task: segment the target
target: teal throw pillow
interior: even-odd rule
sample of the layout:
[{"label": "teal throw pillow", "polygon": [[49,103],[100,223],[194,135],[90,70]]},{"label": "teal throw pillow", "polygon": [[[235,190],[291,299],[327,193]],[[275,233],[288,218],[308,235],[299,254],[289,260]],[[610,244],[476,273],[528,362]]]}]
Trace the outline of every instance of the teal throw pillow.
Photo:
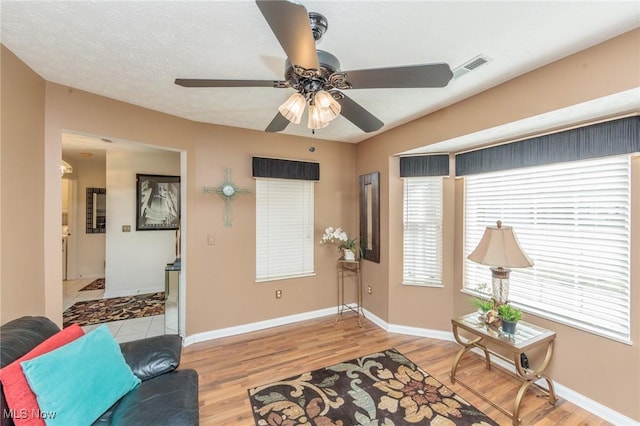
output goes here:
[{"label": "teal throw pillow", "polygon": [[88,425],[92,423],[119,399],[137,386],[140,382],[126,363],[119,346],[105,324],[68,344],[46,354],[21,363],[23,371],[32,390],[36,396],[41,412],[47,413],[46,425]]}]

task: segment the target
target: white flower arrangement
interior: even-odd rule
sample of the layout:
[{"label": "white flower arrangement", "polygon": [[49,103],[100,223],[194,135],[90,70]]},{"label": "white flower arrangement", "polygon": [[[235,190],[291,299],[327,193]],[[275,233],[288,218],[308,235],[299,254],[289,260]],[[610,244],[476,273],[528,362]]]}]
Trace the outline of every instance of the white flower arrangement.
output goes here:
[{"label": "white flower arrangement", "polygon": [[327,227],[324,233],[320,242],[321,245],[328,244],[337,244],[339,250],[347,249],[352,250],[356,258],[359,258],[361,254],[361,248],[358,242],[358,238],[349,238],[348,234],[340,227]]},{"label": "white flower arrangement", "polygon": [[337,244],[335,243],[341,244],[349,240],[347,233],[340,228],[328,227],[323,235],[320,244]]}]

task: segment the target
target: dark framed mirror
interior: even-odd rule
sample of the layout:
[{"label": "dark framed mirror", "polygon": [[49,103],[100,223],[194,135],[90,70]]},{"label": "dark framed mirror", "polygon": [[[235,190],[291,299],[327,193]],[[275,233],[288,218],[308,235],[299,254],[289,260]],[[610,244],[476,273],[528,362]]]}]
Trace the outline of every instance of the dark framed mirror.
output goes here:
[{"label": "dark framed mirror", "polygon": [[359,204],[360,240],[362,248],[362,258],[379,263],[380,259],[380,190],[379,186],[380,176],[380,172],[376,172],[359,176],[359,187],[360,185]]},{"label": "dark framed mirror", "polygon": [[106,233],[106,188],[88,188],[86,190],[86,234],[101,233]]}]

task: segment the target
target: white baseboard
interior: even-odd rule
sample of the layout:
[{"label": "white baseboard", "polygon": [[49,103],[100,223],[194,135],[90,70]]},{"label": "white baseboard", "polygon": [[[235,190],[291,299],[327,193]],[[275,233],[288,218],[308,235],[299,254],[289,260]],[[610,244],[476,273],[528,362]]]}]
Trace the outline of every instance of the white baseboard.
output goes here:
[{"label": "white baseboard", "polygon": [[104,278],[104,274],[97,274],[99,275],[93,274],[88,274],[84,275],[80,274],[78,274],[74,277],[68,276],[67,279],[68,281],[81,280],[87,280],[91,279],[93,280],[101,278]]},{"label": "white baseboard", "polygon": [[184,347],[196,343],[226,337],[237,335],[298,322],[302,321],[336,314],[337,310],[333,307],[320,310],[262,321],[210,331],[198,333],[185,337],[183,341]]},{"label": "white baseboard", "polygon": [[635,426],[640,425],[640,422],[626,416],[575,391],[554,381],[555,393],[565,399],[587,411],[592,413],[615,425]]},{"label": "white baseboard", "polygon": [[116,291],[109,291],[108,286],[107,286],[103,297],[106,298],[123,297],[154,293],[161,292],[165,291],[164,287],[157,288],[157,287],[150,288],[134,289],[128,289]]},{"label": "white baseboard", "polygon": [[[185,337],[183,341],[184,346],[219,338],[237,335],[321,317],[336,314],[337,308],[333,307],[320,310],[267,320],[258,322],[199,333]],[[583,395],[553,380],[556,395],[597,416],[612,424],[629,426],[640,425],[640,422],[630,418]],[[389,332],[449,341],[455,341],[452,332],[393,324],[389,324],[364,308],[365,317],[379,327]],[[515,366],[499,358],[493,357],[491,361],[510,371],[515,372]],[[542,379],[539,384],[546,389],[546,382]],[[479,354],[483,353],[478,349]]]},{"label": "white baseboard", "polygon": [[366,318],[375,324],[379,327],[386,331],[390,331],[388,329],[388,323],[387,323],[383,320],[372,313],[366,309],[362,308]]},{"label": "white baseboard", "polygon": [[426,329],[414,327],[400,325],[396,325],[390,324],[388,331],[391,332],[396,333],[416,336],[448,341],[454,341],[453,333],[452,332],[429,329]]}]

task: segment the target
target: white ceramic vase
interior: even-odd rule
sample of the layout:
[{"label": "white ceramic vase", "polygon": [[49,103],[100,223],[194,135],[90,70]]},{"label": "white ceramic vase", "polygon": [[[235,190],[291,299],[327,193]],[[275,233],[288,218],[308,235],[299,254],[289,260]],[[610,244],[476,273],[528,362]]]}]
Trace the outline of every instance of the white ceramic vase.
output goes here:
[{"label": "white ceramic vase", "polygon": [[344,253],[344,260],[349,261],[355,261],[355,253],[350,249],[343,249]]}]

